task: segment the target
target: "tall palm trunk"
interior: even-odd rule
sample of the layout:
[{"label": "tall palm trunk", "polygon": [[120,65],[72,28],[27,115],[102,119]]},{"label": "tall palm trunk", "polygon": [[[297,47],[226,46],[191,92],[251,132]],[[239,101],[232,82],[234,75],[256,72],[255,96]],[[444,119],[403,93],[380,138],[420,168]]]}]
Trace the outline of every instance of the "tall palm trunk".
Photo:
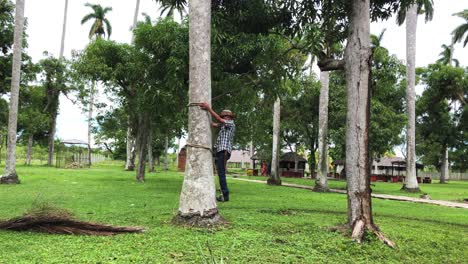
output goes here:
[{"label": "tall palm trunk", "polygon": [[406,46],[407,66],[406,64],[407,86],[406,92],[408,117],[407,132],[407,149],[406,172],[405,184],[402,189],[411,192],[420,192],[416,176],[416,162],[415,139],[415,64],[416,42],[417,14],[417,5],[412,5],[406,13]]},{"label": "tall palm trunk", "polygon": [[18,109],[19,89],[20,85],[21,65],[22,46],[24,23],[24,10],[25,0],[17,0],[16,3],[15,19],[14,40],[12,74],[9,113],[7,147],[6,158],[6,168],[0,180],[0,184],[17,184],[21,182],[16,172],[16,143],[17,127]]},{"label": "tall palm trunk", "polygon": [[[254,156],[254,146],[253,141],[250,141],[250,153],[249,151],[250,155],[250,158]],[[253,169],[254,169],[254,162],[251,158],[250,163],[250,168]]]},{"label": "tall palm trunk", "polygon": [[64,53],[65,40],[66,32],[67,15],[68,5],[68,0],[65,0],[64,15],[63,25],[62,30],[61,47],[60,52],[60,58],[62,58]]},{"label": "tall palm trunk", "polygon": [[440,183],[446,183],[446,181],[449,177],[449,169],[448,152],[448,148],[446,144],[445,143],[441,154],[442,158],[441,167]]},{"label": "tall palm trunk", "polygon": [[92,121],[94,108],[95,94],[95,85],[94,81],[93,81],[90,93],[90,97],[88,114],[88,156],[88,163],[90,167],[92,165],[91,154],[91,143],[92,135],[91,131],[92,127]]},{"label": "tall palm trunk", "polygon": [[140,182],[144,182],[145,178],[146,160],[147,148],[148,144],[149,124],[148,116],[143,113],[138,113],[138,129],[136,141],[136,149],[138,157],[138,162],[136,174],[136,179]]},{"label": "tall palm trunk", "polygon": [[218,212],[215,197],[215,186],[213,172],[213,166],[211,149],[212,143],[210,123],[210,117],[208,113],[194,104],[204,102],[211,104],[211,48],[210,44],[211,24],[211,1],[201,0],[189,0],[189,52],[190,56],[189,67],[189,102],[193,104],[189,107],[188,130],[188,141],[187,162],[184,180],[180,197],[179,210],[178,215],[173,219],[177,223],[187,224],[199,226],[210,226],[219,222],[222,220]]},{"label": "tall palm trunk", "polygon": [[28,138],[28,146],[26,160],[25,164],[29,166],[30,164],[31,166],[32,152],[33,143],[34,137],[33,139],[33,134],[30,134]]},{"label": "tall palm trunk", "polygon": [[328,112],[329,90],[329,72],[321,71],[320,76],[321,85],[319,107],[319,118],[318,141],[318,168],[317,179],[314,187],[314,191],[321,192],[325,192],[329,191],[328,183],[327,179],[328,171],[328,146],[327,141],[328,119]]},{"label": "tall palm trunk", "polygon": [[[127,139],[126,146],[126,157],[125,170],[129,171],[133,171],[135,167],[134,161],[135,157],[134,149],[135,147],[135,140],[133,136],[131,126],[130,117],[128,117],[127,128],[126,141]],[[137,22],[139,10],[140,2],[140,0],[136,0],[136,4],[133,21],[132,30],[135,29]],[[132,31],[132,37],[131,41],[133,44],[135,35],[134,35]],[[151,162],[150,164],[150,169],[151,167]],[[153,167],[153,172],[154,170],[154,165]]]},{"label": "tall palm trunk", "polygon": [[270,185],[281,185],[281,181],[279,171],[279,152],[280,144],[279,146],[280,126],[280,99],[278,96],[274,104],[273,115],[273,143],[272,150],[271,173],[269,179],[268,177],[267,183]]},{"label": "tall palm trunk", "polygon": [[129,171],[133,171],[135,167],[135,162],[134,164],[135,156],[135,150],[134,152],[135,143],[134,136],[133,138],[131,127],[130,120],[128,120],[127,128],[127,132],[126,139],[127,139],[126,146],[126,157],[125,170]]},{"label": "tall palm trunk", "polygon": [[166,133],[165,137],[164,154],[164,170],[167,171],[168,169],[168,137]]},{"label": "tall palm trunk", "polygon": [[155,168],[154,167],[153,147],[152,146],[153,138],[152,134],[152,129],[150,128],[148,132],[148,155],[147,153],[148,157],[149,172],[154,172]]}]

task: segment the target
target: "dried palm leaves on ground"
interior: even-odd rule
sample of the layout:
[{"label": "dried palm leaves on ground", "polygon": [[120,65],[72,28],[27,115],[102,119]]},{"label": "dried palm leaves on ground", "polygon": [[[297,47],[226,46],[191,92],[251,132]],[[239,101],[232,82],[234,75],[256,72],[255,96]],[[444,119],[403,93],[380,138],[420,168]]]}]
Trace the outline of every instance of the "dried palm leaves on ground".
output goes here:
[{"label": "dried palm leaves on ground", "polygon": [[97,223],[87,222],[76,220],[70,211],[47,206],[42,206],[39,208],[30,210],[22,216],[3,221],[0,221],[0,229],[4,230],[21,231],[27,231],[40,232],[52,234],[90,235],[97,235],[106,236],[127,233],[139,233],[145,231],[143,228],[137,227],[119,227]]}]

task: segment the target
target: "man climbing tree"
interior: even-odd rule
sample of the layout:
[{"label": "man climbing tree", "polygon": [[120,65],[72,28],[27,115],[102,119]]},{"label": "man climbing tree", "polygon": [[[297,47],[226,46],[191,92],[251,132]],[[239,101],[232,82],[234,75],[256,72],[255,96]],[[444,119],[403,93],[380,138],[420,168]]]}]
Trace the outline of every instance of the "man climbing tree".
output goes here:
[{"label": "man climbing tree", "polygon": [[217,201],[225,202],[229,201],[229,192],[226,180],[226,164],[231,155],[232,148],[232,144],[235,133],[235,128],[234,117],[233,113],[229,110],[223,110],[219,115],[211,109],[211,107],[206,103],[201,103],[200,106],[203,109],[208,111],[219,123],[212,123],[212,126],[220,129],[216,143],[214,147],[216,151],[216,162],[219,179],[220,186],[222,194],[218,198],[217,196]]}]

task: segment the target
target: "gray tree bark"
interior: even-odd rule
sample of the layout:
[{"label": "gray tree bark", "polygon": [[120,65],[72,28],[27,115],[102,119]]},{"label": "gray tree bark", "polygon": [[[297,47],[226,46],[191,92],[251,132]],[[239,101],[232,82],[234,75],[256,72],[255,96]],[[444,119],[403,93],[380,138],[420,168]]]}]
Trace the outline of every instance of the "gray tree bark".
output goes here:
[{"label": "gray tree bark", "polygon": [[136,174],[136,180],[140,182],[144,182],[145,178],[146,160],[147,148],[148,144],[149,122],[148,117],[143,114],[144,113],[139,113],[138,120],[138,129],[136,141],[136,149],[138,157],[138,162]]},{"label": "gray tree bark", "polygon": [[58,58],[63,58],[64,53],[65,41],[66,32],[67,16],[68,4],[68,0],[65,0],[64,13],[64,17],[62,31],[61,45],[60,52],[60,57]]},{"label": "gray tree bark", "polygon": [[[254,156],[254,146],[253,141],[250,141],[250,158]],[[250,168],[253,169],[254,169],[254,162],[251,158],[250,163]]]},{"label": "gray tree bark", "polygon": [[164,170],[167,171],[168,169],[168,137],[166,133],[165,137],[165,141],[164,156]]},{"label": "gray tree bark", "polygon": [[446,180],[449,179],[449,166],[448,153],[448,149],[445,145],[442,152],[442,155],[441,170],[440,181],[438,182],[442,183],[446,183]]},{"label": "gray tree bark", "polygon": [[[174,222],[180,224],[185,224],[197,226],[210,226],[222,222],[222,218],[218,212],[215,197],[216,190],[214,181],[212,155],[211,150],[212,143],[210,119],[209,113],[195,105],[189,106],[187,153],[187,158],[185,174],[180,199],[178,215],[174,218]],[[211,104],[211,16],[211,1],[201,0],[189,0],[189,52],[190,56],[189,67],[189,102],[193,104],[204,102]]]},{"label": "gray tree bark", "polygon": [[135,149],[134,151],[135,146],[135,142],[134,138],[132,134],[131,125],[129,119],[127,126],[127,130],[126,141],[127,139],[126,146],[126,157],[125,170],[128,171],[133,171],[135,167],[135,162],[134,164],[135,156]]},{"label": "gray tree bark", "polygon": [[32,152],[33,143],[34,137],[33,139],[33,134],[30,134],[28,138],[28,146],[26,160],[25,164],[29,166],[30,164],[31,166]]},{"label": "gray tree bark", "polygon": [[54,149],[55,137],[56,125],[57,115],[53,113],[51,117],[51,121],[49,129],[48,146],[48,158],[47,165],[49,166],[53,166]]},{"label": "gray tree bark", "polygon": [[88,160],[89,166],[93,165],[92,164],[91,155],[91,143],[92,135],[91,131],[92,127],[92,121],[94,108],[95,92],[95,85],[94,81],[93,81],[90,93],[90,97],[88,115]]},{"label": "gray tree bark", "polygon": [[280,111],[281,113],[280,104],[280,99],[278,96],[274,104],[273,115],[273,140],[272,153],[271,172],[270,176],[267,181],[267,184],[272,185],[281,185],[281,182],[279,170],[279,152],[280,144],[279,146],[280,128]]},{"label": "gray tree bark", "polygon": [[148,132],[148,158],[149,172],[153,172],[155,171],[154,164],[153,151],[152,144],[153,138],[152,134],[152,130],[151,128]]},{"label": "gray tree bark", "polygon": [[406,67],[407,83],[406,91],[407,107],[408,118],[407,131],[407,149],[406,172],[405,183],[402,189],[411,192],[420,192],[416,176],[416,162],[415,139],[415,65],[416,43],[417,15],[417,5],[413,4],[407,11],[405,20],[406,22],[406,57],[407,63]]},{"label": "gray tree bark", "polygon": [[[126,146],[126,157],[125,170],[128,171],[133,171],[135,167],[134,161],[135,159],[135,140],[132,134],[131,124],[130,120],[130,116],[128,121],[127,123]],[[136,0],[136,4],[133,21],[132,30],[134,30],[136,26],[138,17],[140,2],[140,0]],[[132,37],[131,41],[133,44],[135,35],[134,35],[132,31]],[[151,169],[151,162],[150,164],[150,171]],[[154,170],[154,165],[153,167],[153,172]]]},{"label": "gray tree bark", "polygon": [[319,104],[319,118],[318,141],[318,168],[317,179],[314,187],[314,191],[321,192],[325,192],[329,191],[327,176],[328,174],[328,145],[327,141],[328,121],[328,113],[329,91],[329,72],[320,71],[320,76],[321,86]]},{"label": "gray tree bark", "polygon": [[24,12],[25,0],[16,0],[15,20],[14,37],[13,57],[12,74],[9,112],[7,148],[6,153],[6,165],[5,170],[0,180],[0,184],[16,184],[21,183],[16,172],[16,141],[17,129],[18,105],[21,71],[21,65],[22,45],[24,25]]}]

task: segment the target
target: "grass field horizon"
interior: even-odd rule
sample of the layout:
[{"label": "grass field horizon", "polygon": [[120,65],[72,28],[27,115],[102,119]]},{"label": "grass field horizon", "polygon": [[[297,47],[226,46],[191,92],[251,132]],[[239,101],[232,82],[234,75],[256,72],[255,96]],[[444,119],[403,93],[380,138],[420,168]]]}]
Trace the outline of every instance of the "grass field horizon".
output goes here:
[{"label": "grass field horizon", "polygon": [[21,215],[36,204],[47,204],[70,210],[81,220],[124,226],[141,226],[148,229],[145,233],[104,237],[53,235],[27,232],[0,231],[0,263],[215,263],[266,263],[451,263],[464,263],[468,257],[468,213],[465,209],[373,199],[373,210],[375,223],[397,244],[397,249],[390,249],[372,236],[363,244],[357,244],[341,234],[328,231],[328,227],[346,222],[346,195],[327,193],[315,193],[305,190],[228,180],[232,195],[230,202],[219,204],[220,213],[231,223],[226,227],[214,229],[203,229],[175,226],[171,224],[172,217],[177,213],[183,174],[174,171],[164,172],[159,167],[156,173],[148,173],[144,184],[135,182],[135,172],[125,172],[121,162],[108,162],[89,169],[58,169],[39,166],[18,166],[18,173],[22,182],[18,185],[0,185],[0,216],[2,220]]}]

